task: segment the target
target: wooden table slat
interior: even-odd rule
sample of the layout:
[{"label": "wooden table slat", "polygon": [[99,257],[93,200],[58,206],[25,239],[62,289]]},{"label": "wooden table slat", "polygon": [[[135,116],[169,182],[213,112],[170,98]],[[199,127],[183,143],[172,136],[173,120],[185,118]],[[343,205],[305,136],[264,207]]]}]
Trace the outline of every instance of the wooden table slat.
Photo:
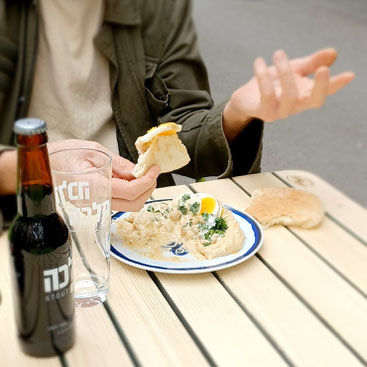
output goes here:
[{"label": "wooden table slat", "polygon": [[[132,361],[126,348],[122,342],[120,337],[104,306],[102,304],[94,306],[75,308],[76,328],[76,343],[74,347],[65,354],[65,358],[70,367],[76,367],[83,364],[90,365],[95,364],[107,366],[114,366],[117,362],[127,366],[132,366]],[[93,251],[88,251],[88,244],[94,244],[94,233],[82,231],[77,236],[77,244],[74,242],[76,237],[72,236],[73,250],[73,264],[74,268],[88,273],[89,270],[95,262]],[[84,253],[82,258],[80,252],[82,248]]]},{"label": "wooden table slat", "polygon": [[[313,308],[356,350],[358,354],[367,360],[367,341],[363,336],[367,327],[367,300],[313,253],[300,241],[282,226],[276,226],[266,230],[264,234],[265,238],[260,254],[285,281]],[[213,194],[224,202],[239,209],[245,209],[248,205],[249,199],[235,183],[228,179],[193,184],[193,187],[198,191]]]},{"label": "wooden table slat", "polygon": [[[321,226],[314,230],[305,229],[294,227],[290,227],[292,232],[300,238],[317,253],[319,254],[329,263],[360,289],[367,296],[367,273],[366,269],[367,259],[367,247],[326,216]],[[275,176],[271,174],[263,174],[259,175],[253,175],[234,178],[234,181],[247,191],[252,192],[255,188],[274,187],[285,187],[286,185]]]},{"label": "wooden table slat", "polygon": [[244,263],[232,268],[223,270],[218,273],[222,280],[258,321],[277,342],[293,363],[298,366],[335,366],[339,365],[346,366],[361,366],[359,360],[346,348],[340,343],[339,339],[324,326],[292,292],[285,286],[274,275],[256,256]]},{"label": "wooden table slat", "polygon": [[156,274],[160,281],[184,317],[206,348],[209,353],[218,365],[224,365],[232,360],[241,365],[254,365],[285,366],[285,363],[252,322],[214,277],[210,274],[183,275],[179,277],[168,274]]},{"label": "wooden table slat", "polygon": [[[313,230],[275,226],[264,231],[264,243],[258,255],[236,266],[213,273],[177,275],[147,272],[124,264],[111,258],[111,290],[105,305],[76,309],[77,331],[77,344],[61,359],[57,357],[43,359],[30,357],[22,353],[17,343],[10,280],[9,257],[6,233],[0,236],[0,366],[60,366],[65,362],[68,367],[87,365],[122,366],[141,365],[177,366],[238,365],[261,366],[356,366],[367,365],[367,267],[367,210],[315,175],[302,171],[282,171],[192,184],[194,190],[211,194],[223,202],[241,210],[247,208],[250,198],[246,193],[262,187],[282,187],[287,184],[314,193],[323,200],[328,214],[321,226]],[[171,198],[180,193],[190,191],[189,187],[183,185],[158,189],[153,192],[153,198]]]},{"label": "wooden table slat", "polygon": [[77,337],[75,346],[65,354],[66,361],[70,367],[87,366],[114,366],[118,365],[129,366],[133,365],[131,360],[122,342],[103,305],[94,306],[75,309],[76,322],[76,333]]},{"label": "wooden table slat", "polygon": [[367,210],[355,201],[345,195],[340,191],[315,174],[309,172],[296,170],[287,170],[283,171],[278,171],[274,173],[296,188],[301,189],[314,193],[319,196],[324,202],[327,211],[337,220],[364,240],[364,241],[367,246],[367,228],[366,224],[367,220]]},{"label": "wooden table slat", "polygon": [[117,318],[139,361],[144,365],[148,365],[154,361],[159,361],[159,366],[188,365],[198,365],[203,366],[207,365],[206,360],[185,329],[146,271],[134,268],[124,264],[115,259],[111,259],[111,290],[108,300],[111,309]]},{"label": "wooden table slat", "polygon": [[[156,273],[157,277],[197,336],[205,346],[216,363],[223,365],[234,363],[238,365],[252,365],[285,366],[285,362],[256,326],[215,278],[211,273],[198,274],[174,275]],[[180,193],[191,190],[180,186],[177,191],[170,188],[166,192],[165,188],[157,189],[153,192],[154,199],[168,198]]]}]

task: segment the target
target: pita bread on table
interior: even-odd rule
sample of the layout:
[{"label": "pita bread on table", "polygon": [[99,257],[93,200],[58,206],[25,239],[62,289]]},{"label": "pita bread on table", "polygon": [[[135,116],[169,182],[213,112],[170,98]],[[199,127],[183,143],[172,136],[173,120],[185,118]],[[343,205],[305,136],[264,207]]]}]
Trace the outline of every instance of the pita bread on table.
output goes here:
[{"label": "pita bread on table", "polygon": [[322,203],[318,197],[310,193],[304,191],[291,188],[264,188],[253,191],[250,205],[245,211],[252,216],[265,228],[278,224],[286,226],[298,226],[304,228],[312,228],[318,226],[322,221],[324,217],[324,209]]},{"label": "pita bread on table", "polygon": [[190,160],[186,147],[182,143],[177,134],[177,131],[181,131],[181,126],[174,123],[166,123],[148,131],[145,135],[138,138],[135,144],[139,153],[138,161],[132,173],[136,178],[143,176],[150,167],[157,164],[161,169],[161,173],[174,171],[186,165]]}]

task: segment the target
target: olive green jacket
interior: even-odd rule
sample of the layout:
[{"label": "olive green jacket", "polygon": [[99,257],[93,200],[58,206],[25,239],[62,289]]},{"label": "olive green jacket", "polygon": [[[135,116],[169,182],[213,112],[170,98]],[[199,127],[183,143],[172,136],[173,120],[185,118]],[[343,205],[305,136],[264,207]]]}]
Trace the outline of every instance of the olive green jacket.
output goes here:
[{"label": "olive green jacket", "polygon": [[[95,39],[95,46],[109,59],[110,71],[110,84],[112,92],[112,107],[117,126],[117,135],[121,155],[135,162],[139,156],[134,143],[138,136],[142,135],[153,126],[163,122],[172,121],[182,124],[182,131],[179,136],[187,148],[192,161],[176,173],[196,178],[207,176],[228,177],[234,175],[258,172],[260,165],[263,123],[258,120],[252,121],[235,142],[229,145],[222,131],[222,114],[225,103],[214,105],[209,92],[207,73],[199,53],[196,34],[191,15],[191,2],[187,0],[106,0],[104,21],[100,30]],[[15,119],[26,116],[29,105],[37,47],[38,28],[37,1],[0,0],[0,150],[13,143],[12,127]],[[171,174],[162,174],[159,179],[159,186],[174,184]]]}]

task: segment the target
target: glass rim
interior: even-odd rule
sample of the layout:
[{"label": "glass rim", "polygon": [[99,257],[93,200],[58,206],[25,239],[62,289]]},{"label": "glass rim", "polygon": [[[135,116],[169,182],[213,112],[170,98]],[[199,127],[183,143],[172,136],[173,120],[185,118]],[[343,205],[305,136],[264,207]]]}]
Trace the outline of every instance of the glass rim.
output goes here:
[{"label": "glass rim", "polygon": [[100,167],[91,168],[83,171],[63,171],[57,170],[52,168],[51,162],[50,161],[51,170],[53,173],[65,175],[71,175],[69,174],[78,175],[82,175],[91,173],[95,173],[104,169],[111,165],[112,159],[112,155],[109,153],[97,148],[79,147],[72,147],[74,148],[70,148],[60,149],[48,154],[50,157],[55,154],[58,153],[69,151],[76,151],[85,150],[101,153],[107,157],[108,158],[108,162],[102,166]]}]

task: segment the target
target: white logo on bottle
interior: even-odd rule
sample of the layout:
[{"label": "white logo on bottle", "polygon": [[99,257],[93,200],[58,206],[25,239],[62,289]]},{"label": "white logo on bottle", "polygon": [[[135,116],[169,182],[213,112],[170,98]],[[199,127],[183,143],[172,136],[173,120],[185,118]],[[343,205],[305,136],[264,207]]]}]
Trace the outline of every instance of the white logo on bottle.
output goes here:
[{"label": "white logo on bottle", "polygon": [[[72,262],[71,257],[68,258],[68,263],[56,268],[45,270],[43,271],[44,277],[44,287],[45,293],[54,292],[59,290],[65,287],[69,284],[70,276],[70,269]],[[60,281],[60,275],[63,274],[63,281]]]}]

